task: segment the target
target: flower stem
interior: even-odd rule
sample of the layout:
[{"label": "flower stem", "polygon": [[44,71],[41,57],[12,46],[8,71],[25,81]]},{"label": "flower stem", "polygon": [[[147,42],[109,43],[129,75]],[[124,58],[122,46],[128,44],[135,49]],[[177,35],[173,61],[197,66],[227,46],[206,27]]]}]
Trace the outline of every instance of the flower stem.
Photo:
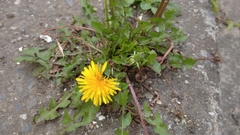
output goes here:
[{"label": "flower stem", "polygon": [[157,12],[155,13],[154,17],[161,17],[170,0],[165,0],[167,1],[163,0],[162,0],[159,7],[158,8]]},{"label": "flower stem", "polygon": [[143,116],[140,105],[137,99],[133,86],[132,86],[129,78],[126,74],[126,78],[125,79],[126,81],[129,85],[128,86],[133,97],[135,104],[136,108],[137,108],[141,123],[142,126],[144,130],[145,134],[145,135],[149,135],[149,134],[144,121]]}]

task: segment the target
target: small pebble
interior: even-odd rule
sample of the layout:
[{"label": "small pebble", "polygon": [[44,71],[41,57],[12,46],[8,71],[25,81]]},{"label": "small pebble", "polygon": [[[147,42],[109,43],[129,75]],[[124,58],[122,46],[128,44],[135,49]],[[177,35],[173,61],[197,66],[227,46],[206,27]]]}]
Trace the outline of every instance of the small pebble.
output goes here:
[{"label": "small pebble", "polygon": [[13,3],[16,5],[19,5],[21,1],[22,0],[17,0]]},{"label": "small pebble", "polygon": [[20,114],[19,117],[24,120],[28,119],[27,118],[27,114]]},{"label": "small pebble", "polygon": [[12,30],[16,30],[18,28],[14,26],[11,26],[10,29]]},{"label": "small pebble", "polygon": [[105,119],[105,116],[101,115],[98,117],[99,122],[100,121],[101,121]]},{"label": "small pebble", "polygon": [[14,18],[16,16],[12,13],[10,13],[5,15],[7,16],[5,17],[10,18]]},{"label": "small pebble", "polygon": [[148,92],[143,95],[145,95],[147,99],[152,99],[153,97],[154,96],[150,93]]},{"label": "small pebble", "polygon": [[212,112],[209,112],[209,115],[214,115],[216,113]]},{"label": "small pebble", "polygon": [[156,103],[160,105],[163,103],[159,100],[158,99]]},{"label": "small pebble", "polygon": [[188,80],[185,80],[184,83],[188,85],[189,84]]},{"label": "small pebble", "polygon": [[98,123],[96,121],[92,121],[93,125],[94,124]]}]

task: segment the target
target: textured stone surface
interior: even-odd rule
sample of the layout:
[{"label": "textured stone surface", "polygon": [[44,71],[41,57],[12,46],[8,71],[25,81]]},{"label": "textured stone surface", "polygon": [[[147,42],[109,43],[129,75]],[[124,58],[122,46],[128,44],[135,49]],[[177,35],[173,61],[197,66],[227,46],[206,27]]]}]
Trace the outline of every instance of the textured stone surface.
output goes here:
[{"label": "textured stone surface", "polygon": [[[188,135],[192,134],[201,135],[239,135],[240,107],[239,105],[240,93],[239,73],[240,67],[239,63],[240,37],[239,29],[234,28],[232,31],[225,31],[223,26],[219,28],[210,9],[209,0],[183,0],[179,1],[175,0],[183,9],[183,15],[179,17],[176,25],[183,29],[188,36],[187,42],[183,44],[174,46],[185,55],[197,58],[212,57],[213,52],[218,52],[223,60],[222,65],[211,60],[198,61],[194,68],[190,70],[183,69],[175,71],[163,71],[173,86],[176,97],[171,98],[171,91],[168,86],[164,77],[156,76],[147,80],[153,89],[157,91],[160,97],[158,104],[154,108],[154,112],[159,112],[169,128],[169,132],[173,135]],[[72,16],[82,15],[79,0],[47,0],[35,1],[31,0],[27,1],[21,0],[2,0],[0,4],[0,87],[0,128],[1,134],[8,135],[12,134],[39,135],[53,134],[59,127],[58,121],[53,121],[37,125],[32,123],[33,117],[42,106],[47,104],[50,98],[59,96],[63,89],[54,86],[54,82],[33,77],[31,73],[36,65],[27,63],[16,64],[12,59],[20,55],[19,48],[25,48],[31,46],[39,46],[43,47],[49,44],[39,39],[39,35],[47,28],[56,27],[59,22],[70,24]],[[119,114],[109,114],[102,109],[100,114],[106,118],[102,121],[98,121],[98,117],[94,118],[96,122],[84,128],[79,128],[75,133],[68,133],[71,135],[83,135],[87,134],[102,135],[112,135],[119,126]],[[220,0],[223,5],[223,9],[232,20],[239,21],[239,11],[238,0],[233,0],[228,2]],[[103,1],[99,0],[92,0],[91,2],[98,11],[98,16],[103,16]],[[139,135],[143,132],[141,126],[135,123],[130,127],[131,133]],[[183,115],[183,119],[179,119],[176,115],[176,101]],[[150,133],[154,135],[153,130],[149,128]]]}]

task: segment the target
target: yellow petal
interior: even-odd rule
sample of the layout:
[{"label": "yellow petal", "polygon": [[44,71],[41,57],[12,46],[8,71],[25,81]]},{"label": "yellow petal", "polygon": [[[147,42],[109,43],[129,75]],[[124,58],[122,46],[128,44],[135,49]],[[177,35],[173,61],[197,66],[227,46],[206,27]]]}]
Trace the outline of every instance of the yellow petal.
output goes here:
[{"label": "yellow petal", "polygon": [[107,62],[106,61],[103,65],[102,70],[101,68],[101,72],[102,74],[105,70],[107,66]]}]

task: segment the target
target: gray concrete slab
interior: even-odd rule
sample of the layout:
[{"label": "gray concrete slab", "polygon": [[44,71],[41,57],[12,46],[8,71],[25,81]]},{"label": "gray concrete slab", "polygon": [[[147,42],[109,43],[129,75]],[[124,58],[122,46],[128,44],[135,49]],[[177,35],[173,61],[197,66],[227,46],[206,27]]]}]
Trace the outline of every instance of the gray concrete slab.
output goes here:
[{"label": "gray concrete slab", "polygon": [[[219,52],[223,60],[223,64],[221,64],[220,69],[220,78],[221,86],[220,84],[221,92],[221,100],[223,117],[223,130],[222,134],[225,135],[239,135],[240,133],[240,81],[239,79],[240,75],[239,70],[240,72],[240,62],[239,58],[240,52],[240,29],[238,28],[233,28],[232,30],[228,31],[223,28],[221,31],[218,35],[218,42]],[[240,22],[240,11],[239,2],[238,0],[234,0],[228,1],[220,0],[221,7],[223,11],[227,14],[226,18],[231,19],[236,22]]]}]

